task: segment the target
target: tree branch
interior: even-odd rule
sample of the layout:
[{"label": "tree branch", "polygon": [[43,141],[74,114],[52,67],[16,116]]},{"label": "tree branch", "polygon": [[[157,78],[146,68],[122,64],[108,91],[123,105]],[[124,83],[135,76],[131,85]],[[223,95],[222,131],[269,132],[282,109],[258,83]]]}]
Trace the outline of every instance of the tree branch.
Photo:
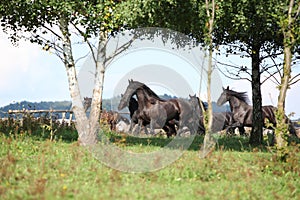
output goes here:
[{"label": "tree branch", "polygon": [[[250,82],[252,81],[248,78],[242,77],[238,75],[231,72],[226,68],[226,70],[229,75],[228,75],[222,70],[218,67],[216,65],[217,70],[227,78],[234,80],[246,80]],[[233,76],[237,76],[235,77],[237,78],[233,77]],[[230,75],[231,75],[232,75],[231,77]]]},{"label": "tree branch", "polygon": [[278,53],[271,54],[267,54],[267,55],[260,58],[262,60],[266,59],[267,58],[273,58],[283,54],[282,52],[278,52]]},{"label": "tree branch", "polygon": [[133,43],[134,40],[135,42],[136,37],[134,36],[133,38],[126,43],[122,45],[122,46],[118,48],[118,42],[117,44],[117,48],[116,48],[114,53],[112,53],[112,55],[107,58],[106,59],[106,65],[107,63],[106,67],[107,66],[112,62],[112,58],[113,58],[120,54],[126,49]]},{"label": "tree branch", "polygon": [[97,60],[96,56],[94,52],[93,46],[90,41],[86,38],[85,37],[84,35],[86,34],[76,26],[77,25],[72,22],[70,22],[79,33],[84,39],[85,40],[87,44],[90,49],[91,54],[93,59],[96,64]]},{"label": "tree branch", "polygon": [[43,27],[49,31],[53,34],[60,39],[62,39],[62,37],[51,29],[52,28],[48,28],[46,25],[42,25],[42,27]]},{"label": "tree branch", "polygon": [[[300,77],[300,73],[296,75],[289,80],[289,85],[292,85],[296,83],[300,80],[300,78],[297,77]],[[298,78],[297,80],[296,78]],[[296,80],[295,79],[296,79]]]},{"label": "tree branch", "polygon": [[[264,79],[261,84],[265,83],[266,81],[270,79],[271,81],[277,85],[280,85],[280,81],[275,77],[276,74],[280,72],[281,71],[276,71],[272,73],[269,72],[269,71],[265,71],[270,75]],[[274,82],[272,79],[270,78],[274,78]]]}]

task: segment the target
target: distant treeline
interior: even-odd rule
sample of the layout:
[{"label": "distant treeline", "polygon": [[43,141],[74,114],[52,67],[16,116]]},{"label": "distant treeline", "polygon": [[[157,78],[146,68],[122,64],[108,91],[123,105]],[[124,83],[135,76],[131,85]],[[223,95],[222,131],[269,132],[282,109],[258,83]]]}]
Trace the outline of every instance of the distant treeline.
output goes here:
[{"label": "distant treeline", "polygon": [[[70,110],[71,108],[71,101],[44,101],[38,102],[22,101],[20,102],[12,103],[6,106],[0,108],[0,118],[8,117],[10,116],[6,113],[10,110],[24,110],[22,109],[29,110]],[[102,103],[102,106],[103,110],[107,110],[108,111],[112,110],[114,111],[118,111],[118,109],[117,108],[121,98],[119,97],[113,97],[115,98],[108,99],[104,99]],[[223,106],[221,107],[217,106],[215,102],[213,102],[213,108],[214,112],[218,112],[229,111],[229,107],[227,106]],[[159,96],[164,99],[176,98],[175,96],[171,96],[166,94],[162,95]],[[58,116],[56,117],[61,118],[61,114],[57,114]],[[37,116],[40,114],[34,114]],[[66,117],[69,117],[67,113]]]}]

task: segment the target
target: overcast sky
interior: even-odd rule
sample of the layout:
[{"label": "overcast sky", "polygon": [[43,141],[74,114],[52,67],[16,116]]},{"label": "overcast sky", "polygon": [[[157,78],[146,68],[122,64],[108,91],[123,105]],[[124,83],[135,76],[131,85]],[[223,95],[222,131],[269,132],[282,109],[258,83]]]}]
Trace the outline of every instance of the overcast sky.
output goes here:
[{"label": "overcast sky", "polygon": [[[7,36],[0,30],[0,49],[1,53],[0,72],[0,107],[7,105],[10,103],[19,102],[24,100],[36,102],[45,101],[51,101],[70,100],[66,73],[62,62],[54,55],[44,51],[39,46],[26,42],[20,42],[18,47],[14,47],[7,38]],[[286,107],[287,113],[296,112],[295,118],[300,118],[300,106],[298,106],[300,98],[300,83],[296,83],[288,92],[288,97],[286,103]],[[263,100],[263,104],[270,104],[276,106],[278,93],[275,85],[271,82],[267,82],[262,86]],[[223,77],[222,79],[224,88],[229,85],[231,89],[239,91],[248,91],[248,94],[251,94],[251,87],[249,82],[243,81],[234,82]],[[106,80],[112,82],[118,82],[120,77],[113,72],[117,71],[112,66],[111,73],[106,74]],[[151,64],[149,60],[142,65],[144,66]],[[108,96],[113,95],[106,92]],[[194,77],[192,73],[190,77]],[[182,74],[182,72],[178,71],[177,72]]]}]

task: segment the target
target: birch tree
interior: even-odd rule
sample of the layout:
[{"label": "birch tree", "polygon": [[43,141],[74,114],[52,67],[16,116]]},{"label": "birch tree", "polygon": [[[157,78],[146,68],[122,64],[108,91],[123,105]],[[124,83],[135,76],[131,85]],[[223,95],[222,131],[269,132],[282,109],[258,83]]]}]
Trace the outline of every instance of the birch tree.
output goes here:
[{"label": "birch tree", "polygon": [[[282,3],[282,4],[278,9],[279,13],[274,13],[273,16],[277,18],[283,35],[284,36],[283,41],[283,49],[284,55],[283,72],[281,77],[281,81],[279,87],[279,93],[277,107],[278,109],[276,115],[277,126],[275,130],[276,137],[276,141],[279,148],[286,146],[287,142],[284,138],[288,131],[288,124],[286,123],[285,112],[285,102],[287,90],[289,89],[290,85],[294,83],[298,79],[292,78],[291,74],[292,70],[292,60],[293,54],[297,45],[299,46],[300,38],[299,18],[300,8],[300,2],[297,3],[293,0],[289,0],[286,4]],[[285,12],[287,14],[281,14]]]},{"label": "birch tree", "polygon": [[[44,50],[53,51],[61,60],[64,65],[67,74],[70,94],[72,101],[72,109],[76,118],[76,126],[79,137],[78,139],[81,145],[91,145],[97,143],[97,134],[99,130],[99,118],[105,68],[105,45],[110,34],[117,30],[123,25],[123,21],[118,17],[120,16],[117,12],[117,1],[83,1],[69,0],[65,1],[51,0],[35,0],[31,1],[15,0],[10,1],[2,0],[0,6],[0,10],[1,24],[3,31],[7,33],[13,44],[17,44],[18,40],[23,39],[42,46]],[[79,37],[79,43],[86,44],[89,48],[96,65],[95,82],[93,93],[93,99],[91,111],[89,118],[85,115],[81,96],[77,79],[76,62],[73,47],[75,43],[73,37]],[[94,47],[92,40],[93,37],[98,37],[98,46]]]},{"label": "birch tree", "polygon": [[[51,51],[57,55],[61,60],[65,67],[68,79],[70,95],[72,100],[72,108],[75,114],[76,120],[76,126],[79,136],[78,140],[83,146],[97,143],[97,135],[99,128],[99,118],[105,71],[105,66],[108,59],[105,50],[105,46],[109,37],[115,32],[122,28],[146,27],[155,26],[169,28],[173,28],[178,31],[189,34],[192,27],[198,27],[194,31],[194,35],[201,39],[201,31],[197,32],[202,27],[197,25],[202,20],[198,20],[198,2],[193,0],[187,1],[166,0],[162,1],[142,1],[138,0],[132,1],[119,1],[115,0],[89,1],[65,0],[67,1],[51,0],[3,0],[0,4],[0,10],[1,24],[3,31],[7,33],[13,44],[17,44],[19,39],[24,39],[36,44],[42,46],[44,50]],[[78,58],[74,58],[74,37],[80,37],[80,43],[88,46],[96,67],[95,74],[95,82],[93,93],[91,111],[89,118],[85,115],[77,79],[76,62]],[[179,41],[181,45],[186,46],[185,41]],[[95,45],[93,38],[99,38]],[[176,40],[171,34],[168,38]],[[153,37],[156,33],[152,33],[149,37]]]},{"label": "birch tree", "polygon": [[[202,153],[202,157],[205,157],[210,150],[214,147],[215,143],[212,137],[213,112],[211,96],[211,80],[213,69],[212,64],[213,66],[213,51],[214,47],[213,42],[213,34],[215,15],[215,11],[216,7],[215,0],[205,0],[205,5],[207,21],[206,25],[205,46],[207,47],[208,51],[208,56],[207,77],[207,97],[208,107],[206,111],[202,108],[203,113],[205,113],[204,121],[205,129],[206,134],[205,134],[203,151]],[[199,101],[200,105],[202,105],[201,101],[200,103]]]}]

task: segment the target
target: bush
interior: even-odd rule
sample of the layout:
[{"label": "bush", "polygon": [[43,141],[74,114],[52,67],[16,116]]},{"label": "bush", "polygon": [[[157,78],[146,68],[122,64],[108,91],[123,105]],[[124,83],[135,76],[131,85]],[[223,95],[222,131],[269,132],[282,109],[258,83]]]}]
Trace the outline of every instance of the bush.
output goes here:
[{"label": "bush", "polygon": [[75,127],[74,123],[69,124],[64,121],[61,123],[54,119],[46,116],[41,117],[37,118],[33,117],[33,115],[29,114],[24,114],[22,118],[18,119],[11,117],[4,119],[0,119],[0,133],[7,135],[16,136],[24,134],[43,139],[59,140],[60,139],[66,141],[76,141],[78,138],[78,134]]}]

